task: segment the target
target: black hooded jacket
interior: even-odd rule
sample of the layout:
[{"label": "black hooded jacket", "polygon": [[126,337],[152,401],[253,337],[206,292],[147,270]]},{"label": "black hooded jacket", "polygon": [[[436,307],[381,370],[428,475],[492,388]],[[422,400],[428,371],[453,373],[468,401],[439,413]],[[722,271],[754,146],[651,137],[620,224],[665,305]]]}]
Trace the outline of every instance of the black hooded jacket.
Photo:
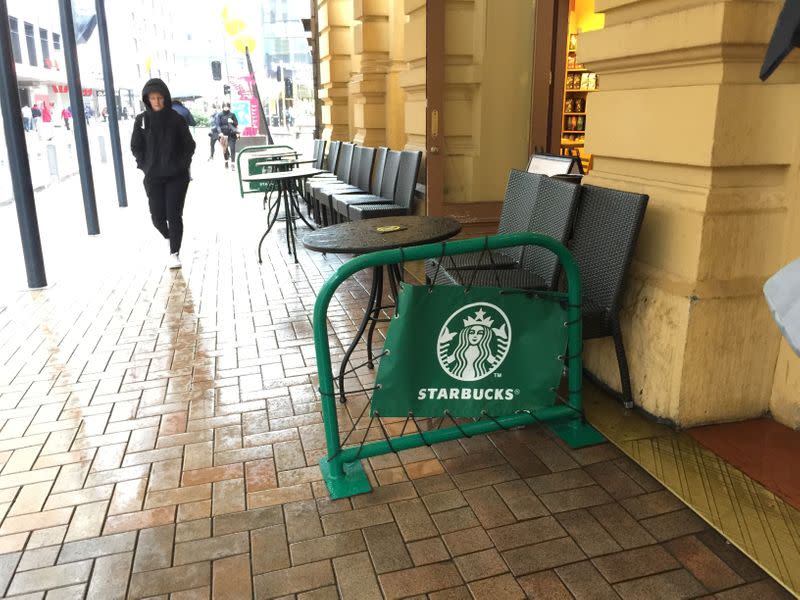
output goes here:
[{"label": "black hooded jacket", "polygon": [[[189,169],[196,145],[192,137],[186,122],[183,117],[172,109],[171,95],[165,83],[160,79],[151,79],[145,85],[142,91],[142,99],[146,107],[145,112],[138,115],[135,120],[131,142],[131,150],[137,162],[137,167],[145,173],[146,178],[163,178],[183,176],[189,177]],[[154,92],[162,94],[164,98],[164,108],[159,111],[153,111],[149,102],[148,95]]]}]

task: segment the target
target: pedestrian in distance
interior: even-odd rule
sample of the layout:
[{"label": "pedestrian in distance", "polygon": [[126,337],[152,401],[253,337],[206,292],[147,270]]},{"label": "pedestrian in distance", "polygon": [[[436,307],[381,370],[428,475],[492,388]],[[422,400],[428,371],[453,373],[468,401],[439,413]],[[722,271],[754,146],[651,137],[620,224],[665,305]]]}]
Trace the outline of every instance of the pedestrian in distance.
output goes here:
[{"label": "pedestrian in distance", "polygon": [[177,100],[173,100],[172,107],[173,110],[182,116],[187,123],[188,126],[192,127],[196,126],[195,120],[189,109],[185,107],[181,101]]},{"label": "pedestrian in distance", "polygon": [[32,122],[32,113],[31,108],[26,104],[21,107],[21,111],[23,120],[23,124],[25,132],[31,131],[33,127]]},{"label": "pedestrian in distance", "polygon": [[131,142],[131,149],[139,168],[144,172],[144,187],[148,197],[151,217],[154,226],[169,242],[170,256],[168,264],[170,269],[182,268],[179,255],[183,233],[183,209],[190,179],[189,171],[196,144],[183,117],[172,109],[171,95],[165,83],[160,79],[151,79],[144,86],[141,97],[146,110],[135,117]]},{"label": "pedestrian in distance", "polygon": [[52,139],[53,135],[53,131],[52,114],[46,101],[42,103],[41,113],[40,138],[48,141]]},{"label": "pedestrian in distance", "polygon": [[72,119],[72,115],[69,107],[65,107],[61,112],[61,117],[68,132],[70,129],[70,119]]},{"label": "pedestrian in distance", "polygon": [[215,152],[215,147],[220,137],[220,131],[218,121],[218,111],[216,111],[210,116],[209,121],[210,152],[208,160],[212,162]]},{"label": "pedestrian in distance", "polygon": [[32,129],[38,132],[41,119],[42,115],[42,112],[36,103],[34,103],[31,109],[32,115]]},{"label": "pedestrian in distance", "polygon": [[219,139],[224,151],[225,167],[227,170],[230,158],[231,164],[231,169],[235,171],[235,161],[236,141],[238,137],[238,120],[236,116],[230,109],[230,103],[223,103],[222,111],[217,116],[217,120],[220,133]]}]

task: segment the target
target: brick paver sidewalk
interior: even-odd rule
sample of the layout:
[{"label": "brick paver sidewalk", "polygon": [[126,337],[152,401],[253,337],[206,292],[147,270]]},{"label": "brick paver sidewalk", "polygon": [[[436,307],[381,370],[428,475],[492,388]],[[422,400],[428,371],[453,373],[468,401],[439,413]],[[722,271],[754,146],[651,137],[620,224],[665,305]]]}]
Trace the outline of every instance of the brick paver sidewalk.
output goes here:
[{"label": "brick paver sidewalk", "polygon": [[[113,189],[107,181],[99,186],[103,236],[89,240],[82,235],[80,195],[75,191],[40,204],[52,289],[14,294],[0,320],[0,595],[22,598],[172,598],[456,598],[670,598],[707,596],[768,599],[787,596],[766,575],[610,444],[572,452],[540,427],[483,436],[372,459],[367,466],[377,488],[369,495],[329,502],[316,462],[324,452],[324,434],[315,382],[315,360],[310,317],[316,291],[342,258],[302,252],[299,266],[286,259],[281,228],[267,240],[269,260],[259,267],[254,254],[264,217],[259,198],[238,199],[232,174],[197,162],[187,208],[183,271],[165,271],[166,246],[150,227],[138,180],[131,172],[131,208],[114,209]],[[367,293],[354,282],[343,289],[331,311],[334,328],[344,343],[353,332]]]}]

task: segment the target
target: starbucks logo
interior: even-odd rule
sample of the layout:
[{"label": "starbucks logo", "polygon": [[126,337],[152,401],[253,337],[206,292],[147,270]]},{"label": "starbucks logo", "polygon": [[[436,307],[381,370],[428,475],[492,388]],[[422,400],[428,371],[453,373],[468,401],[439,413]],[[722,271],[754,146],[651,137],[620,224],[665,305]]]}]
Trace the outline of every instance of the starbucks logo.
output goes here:
[{"label": "starbucks logo", "polygon": [[507,356],[511,339],[510,323],[505,313],[495,305],[483,302],[477,302],[465,306],[450,315],[440,331],[437,342],[437,355],[441,368],[452,377],[461,381],[477,381],[486,377],[498,369]]}]

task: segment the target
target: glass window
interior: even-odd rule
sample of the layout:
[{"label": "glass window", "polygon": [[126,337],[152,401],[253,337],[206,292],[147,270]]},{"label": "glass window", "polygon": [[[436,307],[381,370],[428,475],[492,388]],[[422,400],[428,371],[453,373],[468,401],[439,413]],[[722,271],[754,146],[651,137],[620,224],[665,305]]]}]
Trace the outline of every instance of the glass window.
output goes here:
[{"label": "glass window", "polygon": [[53,49],[59,51],[61,48],[61,38],[60,34],[54,32],[52,35],[53,39]]},{"label": "glass window", "polygon": [[29,63],[33,67],[38,65],[37,59],[36,46],[34,34],[34,28],[32,24],[25,22],[24,27]]},{"label": "glass window", "polygon": [[49,69],[51,67],[48,30],[41,28],[40,27],[39,32],[41,47],[43,63],[44,67]]},{"label": "glass window", "polygon": [[16,63],[22,63],[21,54],[21,47],[20,43],[17,18],[13,17],[9,17],[9,22],[12,44],[13,55]]}]

